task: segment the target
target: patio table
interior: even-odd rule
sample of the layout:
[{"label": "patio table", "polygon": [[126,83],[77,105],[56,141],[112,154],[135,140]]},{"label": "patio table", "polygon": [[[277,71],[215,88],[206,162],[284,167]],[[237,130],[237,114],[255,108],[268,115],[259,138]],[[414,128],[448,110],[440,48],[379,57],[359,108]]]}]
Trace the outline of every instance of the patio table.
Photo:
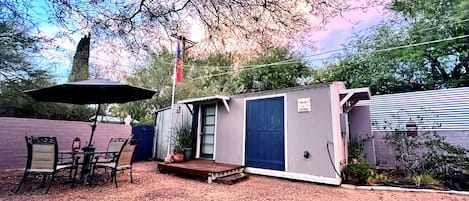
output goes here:
[{"label": "patio table", "polygon": [[95,162],[94,158],[98,155],[105,155],[114,154],[114,155],[118,154],[118,152],[98,151],[94,151],[94,149],[89,150],[85,149],[83,150],[78,152],[68,151],[58,151],[61,156],[61,158],[64,158],[64,155],[68,155],[72,157],[69,158],[72,158],[79,157],[78,165],[81,165],[80,180],[83,181],[83,185],[88,183],[88,178],[92,170],[91,169],[93,166]]}]

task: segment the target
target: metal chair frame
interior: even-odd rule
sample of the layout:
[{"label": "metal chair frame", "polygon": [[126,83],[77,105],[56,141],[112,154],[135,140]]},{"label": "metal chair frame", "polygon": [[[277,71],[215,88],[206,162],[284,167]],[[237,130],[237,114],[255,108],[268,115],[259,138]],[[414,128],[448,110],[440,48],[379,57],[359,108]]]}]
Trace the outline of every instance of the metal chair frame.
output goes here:
[{"label": "metal chair frame", "polygon": [[[105,170],[109,169],[113,170],[111,172],[111,179],[114,180],[116,188],[118,187],[117,181],[117,177],[116,175],[117,171],[122,171],[130,169],[130,175],[131,183],[133,183],[132,168],[133,160],[137,146],[137,144],[135,140],[131,140],[123,145],[118,154],[114,156],[114,158],[112,161],[107,163],[95,162],[93,169],[92,178],[94,178],[94,173],[96,169],[100,168],[104,168]],[[123,157],[123,151],[128,151],[125,149],[131,149],[130,158],[126,158],[130,161],[121,161],[127,159]],[[130,164],[123,164],[125,165],[120,164],[123,162],[127,162]],[[96,156],[96,161],[98,161],[100,156]]]},{"label": "metal chair frame", "polygon": [[[59,171],[61,170],[70,169],[75,171],[73,178],[72,185],[72,189],[75,184],[75,180],[78,167],[78,158],[75,158],[71,164],[58,165],[58,148],[57,141],[56,137],[34,136],[27,136],[25,137],[27,148],[27,162],[23,177],[20,183],[15,192],[18,192],[28,176],[29,175],[43,175],[43,180],[40,187],[44,186],[47,177],[51,176],[51,180],[45,192],[47,194]],[[52,151],[52,159],[46,157],[51,154]],[[52,150],[47,150],[51,148],[46,145],[53,146]],[[46,149],[44,150],[40,150],[41,146]]]}]

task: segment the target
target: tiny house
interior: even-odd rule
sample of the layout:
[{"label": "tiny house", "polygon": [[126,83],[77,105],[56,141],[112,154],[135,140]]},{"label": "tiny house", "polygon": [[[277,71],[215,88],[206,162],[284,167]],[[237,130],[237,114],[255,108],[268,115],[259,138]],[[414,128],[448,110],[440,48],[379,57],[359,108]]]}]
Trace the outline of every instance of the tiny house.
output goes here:
[{"label": "tiny house", "polygon": [[179,105],[187,105],[192,114],[192,124],[194,135],[194,151],[193,158],[199,159],[212,160],[216,162],[244,166],[247,173],[257,174],[329,184],[338,185],[342,182],[339,173],[342,166],[347,163],[348,123],[348,113],[358,101],[370,99],[370,93],[368,88],[346,89],[342,82],[334,82],[332,83],[322,84],[228,96],[219,95],[178,101]]}]

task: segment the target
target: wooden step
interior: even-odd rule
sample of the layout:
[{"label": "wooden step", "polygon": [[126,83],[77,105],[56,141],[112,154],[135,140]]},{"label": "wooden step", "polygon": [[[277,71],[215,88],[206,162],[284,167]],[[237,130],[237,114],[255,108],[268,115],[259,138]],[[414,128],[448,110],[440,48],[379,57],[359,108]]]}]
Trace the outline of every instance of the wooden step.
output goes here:
[{"label": "wooden step", "polygon": [[247,174],[241,173],[235,173],[226,176],[217,178],[215,181],[216,182],[224,184],[226,184],[230,185],[247,178],[248,176]]}]

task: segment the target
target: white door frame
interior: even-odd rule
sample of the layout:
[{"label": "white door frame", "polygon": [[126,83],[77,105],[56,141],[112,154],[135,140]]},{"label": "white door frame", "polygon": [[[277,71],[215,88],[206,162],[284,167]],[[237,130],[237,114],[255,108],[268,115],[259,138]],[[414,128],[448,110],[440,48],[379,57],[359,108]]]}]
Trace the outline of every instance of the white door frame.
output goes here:
[{"label": "white door frame", "polygon": [[196,157],[197,159],[201,159],[200,157],[201,151],[201,147],[202,125],[202,119],[203,117],[202,110],[203,112],[202,107],[207,106],[205,105],[215,104],[215,108],[214,131],[214,137],[213,154],[213,158],[210,160],[215,160],[216,158],[216,145],[217,129],[218,109],[218,102],[209,102],[211,103],[203,104],[199,105],[198,119],[197,124],[197,137],[196,144],[197,142],[196,149]]},{"label": "white door frame", "polygon": [[284,103],[284,160],[285,166],[284,168],[286,173],[288,170],[288,143],[287,138],[288,140],[287,113],[287,95],[286,93],[282,93],[280,94],[276,94],[261,96],[246,98],[244,100],[243,122],[243,138],[242,159],[242,165],[245,166],[246,155],[246,146],[245,148],[246,142],[246,126],[247,102],[253,100],[266,99],[270,98],[283,97]]}]

